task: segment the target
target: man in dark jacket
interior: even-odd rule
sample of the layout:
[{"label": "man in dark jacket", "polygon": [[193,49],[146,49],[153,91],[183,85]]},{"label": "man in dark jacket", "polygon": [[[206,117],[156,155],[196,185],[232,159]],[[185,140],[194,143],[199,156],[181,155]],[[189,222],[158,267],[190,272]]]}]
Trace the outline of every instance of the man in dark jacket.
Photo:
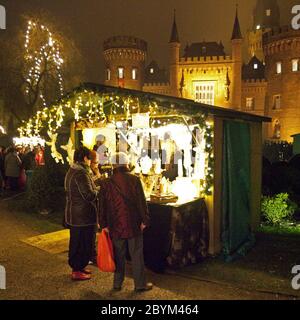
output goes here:
[{"label": "man in dark jacket", "polygon": [[121,290],[125,275],[126,249],[128,243],[129,252],[132,260],[133,276],[136,291],[144,291],[152,289],[152,283],[146,283],[144,266],[143,247],[143,231],[149,223],[149,216],[145,197],[142,185],[140,179],[129,172],[128,166],[129,162],[125,153],[118,153],[111,158],[114,169],[112,177],[101,182],[100,196],[101,202],[99,222],[100,220],[100,226],[105,232],[109,232],[113,242],[116,267],[114,278],[114,290]]},{"label": "man in dark jacket", "polygon": [[89,174],[89,168],[91,160],[91,154],[89,149],[83,147],[75,151],[74,158],[74,165],[72,165],[67,174],[65,180],[65,189],[67,194],[65,214],[65,219],[66,223],[70,228],[69,264],[72,269],[72,280],[89,280],[91,272],[86,269],[90,259],[93,246],[93,236],[95,228],[97,224],[97,200],[98,192],[96,187]]}]

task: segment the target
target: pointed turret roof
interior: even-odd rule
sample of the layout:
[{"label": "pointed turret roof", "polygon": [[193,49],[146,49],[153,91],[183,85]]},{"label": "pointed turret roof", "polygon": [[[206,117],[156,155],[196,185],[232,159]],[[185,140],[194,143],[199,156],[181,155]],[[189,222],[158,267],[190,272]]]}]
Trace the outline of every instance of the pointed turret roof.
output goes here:
[{"label": "pointed turret roof", "polygon": [[172,29],[170,40],[170,43],[180,43],[179,38],[177,26],[176,21],[176,10],[174,10],[174,19]]},{"label": "pointed turret roof", "polygon": [[236,15],[233,29],[232,36],[231,40],[239,40],[243,39],[240,26],[238,15],[238,7],[237,5],[236,11]]}]

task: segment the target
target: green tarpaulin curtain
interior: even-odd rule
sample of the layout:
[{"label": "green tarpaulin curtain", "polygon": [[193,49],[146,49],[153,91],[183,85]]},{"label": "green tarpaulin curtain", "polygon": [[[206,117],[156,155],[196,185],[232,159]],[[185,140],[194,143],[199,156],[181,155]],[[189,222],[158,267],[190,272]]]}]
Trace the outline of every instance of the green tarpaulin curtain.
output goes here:
[{"label": "green tarpaulin curtain", "polygon": [[254,239],[250,229],[250,218],[251,220],[250,206],[250,128],[249,124],[235,121],[224,121],[224,134],[223,157],[223,213],[222,230],[223,250],[226,260],[230,261],[247,252],[248,248],[253,245]]}]

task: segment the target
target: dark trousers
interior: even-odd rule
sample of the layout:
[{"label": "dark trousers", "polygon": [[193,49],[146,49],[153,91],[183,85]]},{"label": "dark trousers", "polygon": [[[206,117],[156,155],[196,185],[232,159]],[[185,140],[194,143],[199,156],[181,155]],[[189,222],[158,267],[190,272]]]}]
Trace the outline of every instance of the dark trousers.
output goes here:
[{"label": "dark trousers", "polygon": [[19,178],[17,177],[8,177],[8,182],[9,186],[12,191],[17,191],[19,188]]},{"label": "dark trousers", "polygon": [[89,263],[93,247],[93,238],[94,234],[95,226],[79,227],[74,227],[70,226],[70,232],[69,255],[69,264],[73,271],[82,271]]},{"label": "dark trousers", "polygon": [[146,284],[144,263],[143,248],[143,235],[130,239],[117,239],[113,240],[114,252],[115,259],[116,269],[114,276],[114,287],[121,287],[125,277],[125,270],[127,245],[128,243],[129,252],[131,257],[133,274],[135,288],[138,289],[144,288],[145,284]]}]

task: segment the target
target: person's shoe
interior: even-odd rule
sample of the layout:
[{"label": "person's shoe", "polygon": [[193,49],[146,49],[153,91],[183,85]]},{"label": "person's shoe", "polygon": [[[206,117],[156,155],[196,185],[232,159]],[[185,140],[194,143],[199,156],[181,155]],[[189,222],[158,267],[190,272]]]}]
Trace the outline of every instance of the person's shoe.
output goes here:
[{"label": "person's shoe", "polygon": [[142,292],[149,291],[153,289],[153,284],[151,283],[147,283],[144,287],[140,288],[135,288],[135,291],[138,292]]},{"label": "person's shoe", "polygon": [[122,290],[122,287],[113,287],[113,291],[116,291],[117,292]]},{"label": "person's shoe", "polygon": [[87,275],[91,275],[92,273],[92,271],[90,269],[86,268],[81,271],[81,272]]},{"label": "person's shoe", "polygon": [[72,280],[75,281],[84,281],[89,280],[91,279],[91,275],[86,274],[82,272],[72,272]]}]

